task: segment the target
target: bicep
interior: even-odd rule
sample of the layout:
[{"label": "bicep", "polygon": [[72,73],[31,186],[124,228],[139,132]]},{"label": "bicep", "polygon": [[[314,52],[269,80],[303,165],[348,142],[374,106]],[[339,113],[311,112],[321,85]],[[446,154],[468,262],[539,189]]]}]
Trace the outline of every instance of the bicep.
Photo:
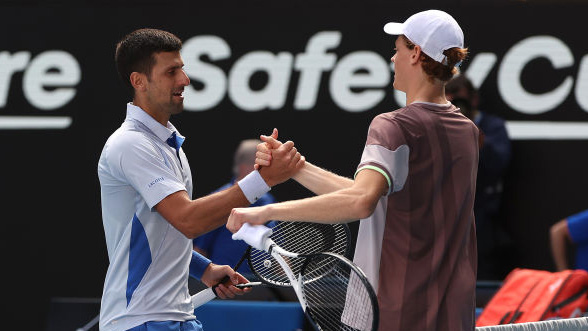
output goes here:
[{"label": "bicep", "polygon": [[380,172],[374,169],[368,168],[359,172],[356,177],[352,188],[358,192],[360,192],[365,204],[369,206],[369,208],[372,212],[380,198],[388,193],[389,187],[387,178]]},{"label": "bicep", "polygon": [[168,222],[182,233],[186,234],[184,228],[184,224],[183,220],[185,219],[184,215],[188,213],[188,208],[189,210],[191,200],[189,197],[187,192],[182,190],[183,191],[178,191],[167,196],[154,206],[155,210],[165,218]]}]

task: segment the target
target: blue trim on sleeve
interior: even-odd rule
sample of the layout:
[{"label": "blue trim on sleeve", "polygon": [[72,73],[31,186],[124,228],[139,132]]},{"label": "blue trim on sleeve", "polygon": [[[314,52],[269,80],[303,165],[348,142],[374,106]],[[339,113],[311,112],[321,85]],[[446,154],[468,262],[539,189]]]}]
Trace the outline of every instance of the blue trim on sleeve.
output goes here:
[{"label": "blue trim on sleeve", "polygon": [[198,279],[202,279],[201,278],[205,270],[211,262],[209,259],[203,256],[195,251],[192,251],[192,256],[189,267],[189,275],[194,278]]},{"label": "blue trim on sleeve", "polygon": [[128,273],[126,293],[127,305],[128,306],[134,292],[139,285],[142,279],[146,273],[152,261],[151,253],[147,236],[142,224],[135,213],[132,223],[128,267]]}]

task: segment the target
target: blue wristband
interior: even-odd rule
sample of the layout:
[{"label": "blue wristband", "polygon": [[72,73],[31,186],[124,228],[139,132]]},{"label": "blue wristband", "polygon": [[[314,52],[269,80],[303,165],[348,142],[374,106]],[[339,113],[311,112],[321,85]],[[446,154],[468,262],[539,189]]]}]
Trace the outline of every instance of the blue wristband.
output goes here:
[{"label": "blue wristband", "polygon": [[192,251],[192,256],[191,261],[189,267],[189,275],[194,278],[200,280],[204,272],[208,266],[211,262],[209,259],[200,254],[195,251]]}]

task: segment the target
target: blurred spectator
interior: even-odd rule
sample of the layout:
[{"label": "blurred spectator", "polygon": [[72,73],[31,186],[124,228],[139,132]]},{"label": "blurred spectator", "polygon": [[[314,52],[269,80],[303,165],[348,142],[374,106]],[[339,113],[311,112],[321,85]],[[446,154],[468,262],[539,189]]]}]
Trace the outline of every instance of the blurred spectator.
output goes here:
[{"label": "blurred spectator", "polygon": [[[552,225],[550,229],[550,239],[552,254],[557,271],[560,271],[572,268],[588,270],[588,210],[570,216]],[[570,265],[568,257],[568,245],[573,244],[575,251],[575,265]]]},{"label": "blurred spectator", "polygon": [[[234,267],[241,257],[248,246],[243,240],[232,240],[232,234],[224,225],[214,230],[198,237],[193,240],[194,250],[214,261],[218,264],[226,264]],[[255,139],[242,140],[234,155],[233,170],[233,177],[231,181],[218,189],[217,191],[221,191],[230,187],[254,170],[256,149],[258,144],[262,141]],[[250,206],[261,206],[275,202],[275,198],[269,193],[267,193]],[[251,275],[251,271],[247,263],[243,263],[237,271],[244,275]]]},{"label": "blurred spectator", "polygon": [[503,188],[503,177],[510,161],[511,153],[511,145],[503,119],[478,109],[479,103],[479,94],[471,82],[465,75],[461,74],[449,81],[446,86],[446,97],[461,110],[463,114],[475,123],[480,131],[480,155],[476,187],[476,195],[474,209],[477,230],[478,250],[478,279],[503,279],[500,269],[502,256],[500,256],[499,251],[504,243],[508,242],[508,237],[497,219],[500,207]]}]

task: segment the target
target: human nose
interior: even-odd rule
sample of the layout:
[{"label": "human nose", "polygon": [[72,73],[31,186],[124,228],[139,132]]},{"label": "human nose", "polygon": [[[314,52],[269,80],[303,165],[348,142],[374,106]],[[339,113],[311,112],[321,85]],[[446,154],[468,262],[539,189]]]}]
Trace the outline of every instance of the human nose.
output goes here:
[{"label": "human nose", "polygon": [[183,86],[186,86],[190,84],[190,80],[188,76],[187,75],[183,69],[181,72],[181,82]]}]

